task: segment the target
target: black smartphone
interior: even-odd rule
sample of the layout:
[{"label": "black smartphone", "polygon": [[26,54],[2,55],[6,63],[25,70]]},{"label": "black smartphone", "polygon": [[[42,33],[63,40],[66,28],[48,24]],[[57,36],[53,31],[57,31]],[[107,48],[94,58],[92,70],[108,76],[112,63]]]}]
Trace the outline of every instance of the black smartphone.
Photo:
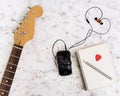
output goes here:
[{"label": "black smartphone", "polygon": [[68,75],[70,75],[72,73],[71,62],[71,53],[68,51],[60,51],[58,52],[57,53],[57,57],[56,55],[57,61],[57,62],[59,70],[59,74],[63,76]]}]

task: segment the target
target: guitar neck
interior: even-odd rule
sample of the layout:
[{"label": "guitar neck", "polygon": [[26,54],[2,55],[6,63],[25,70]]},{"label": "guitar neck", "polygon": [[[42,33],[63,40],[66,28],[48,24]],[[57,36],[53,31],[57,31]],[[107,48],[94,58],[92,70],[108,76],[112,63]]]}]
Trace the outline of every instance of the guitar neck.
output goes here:
[{"label": "guitar neck", "polygon": [[0,96],[8,96],[9,94],[10,89],[13,81],[14,77],[17,67],[20,57],[22,51],[22,47],[14,44],[10,57],[6,68],[1,82],[0,87]]}]

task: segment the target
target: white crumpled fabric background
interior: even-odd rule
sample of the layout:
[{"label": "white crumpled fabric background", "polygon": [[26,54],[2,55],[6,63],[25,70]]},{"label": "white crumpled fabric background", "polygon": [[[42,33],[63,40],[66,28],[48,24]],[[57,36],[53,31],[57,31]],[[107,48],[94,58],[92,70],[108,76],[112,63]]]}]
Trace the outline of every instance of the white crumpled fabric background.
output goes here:
[{"label": "white crumpled fabric background", "polygon": [[[35,32],[33,40],[26,43],[23,50],[22,54],[14,80],[9,96],[120,96],[120,81],[119,83],[120,77],[120,0],[30,0],[31,6],[38,5],[42,6],[44,13],[40,19],[39,17],[36,21]],[[118,82],[114,85],[89,91],[85,91],[84,89],[79,67],[78,66],[78,62],[76,58],[76,50],[87,46],[97,44],[102,42],[107,42],[109,45],[109,47],[113,60],[114,67]],[[54,59],[51,51],[52,45],[55,40],[60,38],[64,40],[67,44],[67,46],[71,46],[74,43],[84,38],[87,32],[90,27],[85,20],[84,15],[87,9],[93,6],[98,6],[103,10],[104,16],[110,19],[112,24],[111,30],[108,34],[101,36],[94,34],[81,46],[75,48],[71,50],[72,56],[72,62],[73,74],[69,76],[63,77],[59,76],[57,69],[54,63]],[[14,42],[13,37],[13,33],[25,15],[27,11],[27,7],[30,5],[29,0],[0,0],[0,79],[1,79],[11,51]],[[95,78],[92,75],[91,78]]]}]

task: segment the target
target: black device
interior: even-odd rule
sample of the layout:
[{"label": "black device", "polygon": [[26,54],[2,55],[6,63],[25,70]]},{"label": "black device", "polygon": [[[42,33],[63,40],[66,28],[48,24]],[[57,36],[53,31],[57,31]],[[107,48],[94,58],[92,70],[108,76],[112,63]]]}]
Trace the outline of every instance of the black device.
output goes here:
[{"label": "black device", "polygon": [[71,64],[71,60],[70,56],[71,58],[71,53],[69,51],[65,50],[63,51],[58,51],[56,57],[59,71],[59,74],[63,76],[68,75],[70,75],[72,72]]}]

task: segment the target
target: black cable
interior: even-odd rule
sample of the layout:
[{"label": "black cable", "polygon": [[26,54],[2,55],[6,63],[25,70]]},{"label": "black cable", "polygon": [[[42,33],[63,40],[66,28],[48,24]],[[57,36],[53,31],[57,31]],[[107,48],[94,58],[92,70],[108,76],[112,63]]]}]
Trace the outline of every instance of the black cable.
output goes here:
[{"label": "black cable", "polygon": [[67,48],[66,43],[61,39],[59,39],[55,41],[52,47],[52,53],[55,58],[54,49],[54,47],[57,42],[60,41],[64,43],[65,50],[67,50]]},{"label": "black cable", "polygon": [[[98,7],[95,6],[90,8],[85,12],[85,19],[90,26],[91,27],[88,31],[85,37],[85,38],[80,41],[79,41],[71,46],[67,49],[66,43],[61,39],[56,40],[53,45],[52,48],[52,53],[56,60],[56,57],[54,53],[54,48],[55,44],[59,41],[62,41],[64,43],[65,49],[65,50],[69,50],[73,48],[81,45],[85,43],[88,38],[93,34],[91,33],[95,33],[99,35],[103,35],[107,34],[110,30],[111,26],[111,21],[107,18],[103,18],[103,14],[102,10]],[[107,20],[109,23],[109,27],[107,31],[103,33],[98,32],[93,29],[93,27],[88,19],[87,15],[90,10],[95,9],[95,8],[99,10],[101,14],[99,18],[98,19],[102,21],[103,20]],[[102,25],[101,24],[101,26],[102,26]]]},{"label": "black cable", "polygon": [[89,38],[92,34],[92,29],[89,29],[87,33],[85,38],[82,40],[74,44],[70,47],[69,48],[68,50],[70,50],[70,49],[81,45],[85,43],[88,37]]},{"label": "black cable", "polygon": [[[87,39],[91,36],[93,32],[100,35],[104,35],[108,33],[110,31],[111,25],[111,21],[107,18],[101,18],[103,17],[103,13],[101,9],[100,8],[95,6],[96,7],[92,7],[88,9],[85,13],[85,19],[90,26],[91,27],[88,31],[84,39],[74,44],[67,49],[69,50],[73,48],[81,45],[85,43]],[[96,9],[95,8],[99,10],[101,13],[100,18],[99,16],[99,20],[107,20],[109,23],[109,27],[107,31],[103,33],[98,32],[93,29],[93,27],[87,17],[88,12],[92,9]]]}]

